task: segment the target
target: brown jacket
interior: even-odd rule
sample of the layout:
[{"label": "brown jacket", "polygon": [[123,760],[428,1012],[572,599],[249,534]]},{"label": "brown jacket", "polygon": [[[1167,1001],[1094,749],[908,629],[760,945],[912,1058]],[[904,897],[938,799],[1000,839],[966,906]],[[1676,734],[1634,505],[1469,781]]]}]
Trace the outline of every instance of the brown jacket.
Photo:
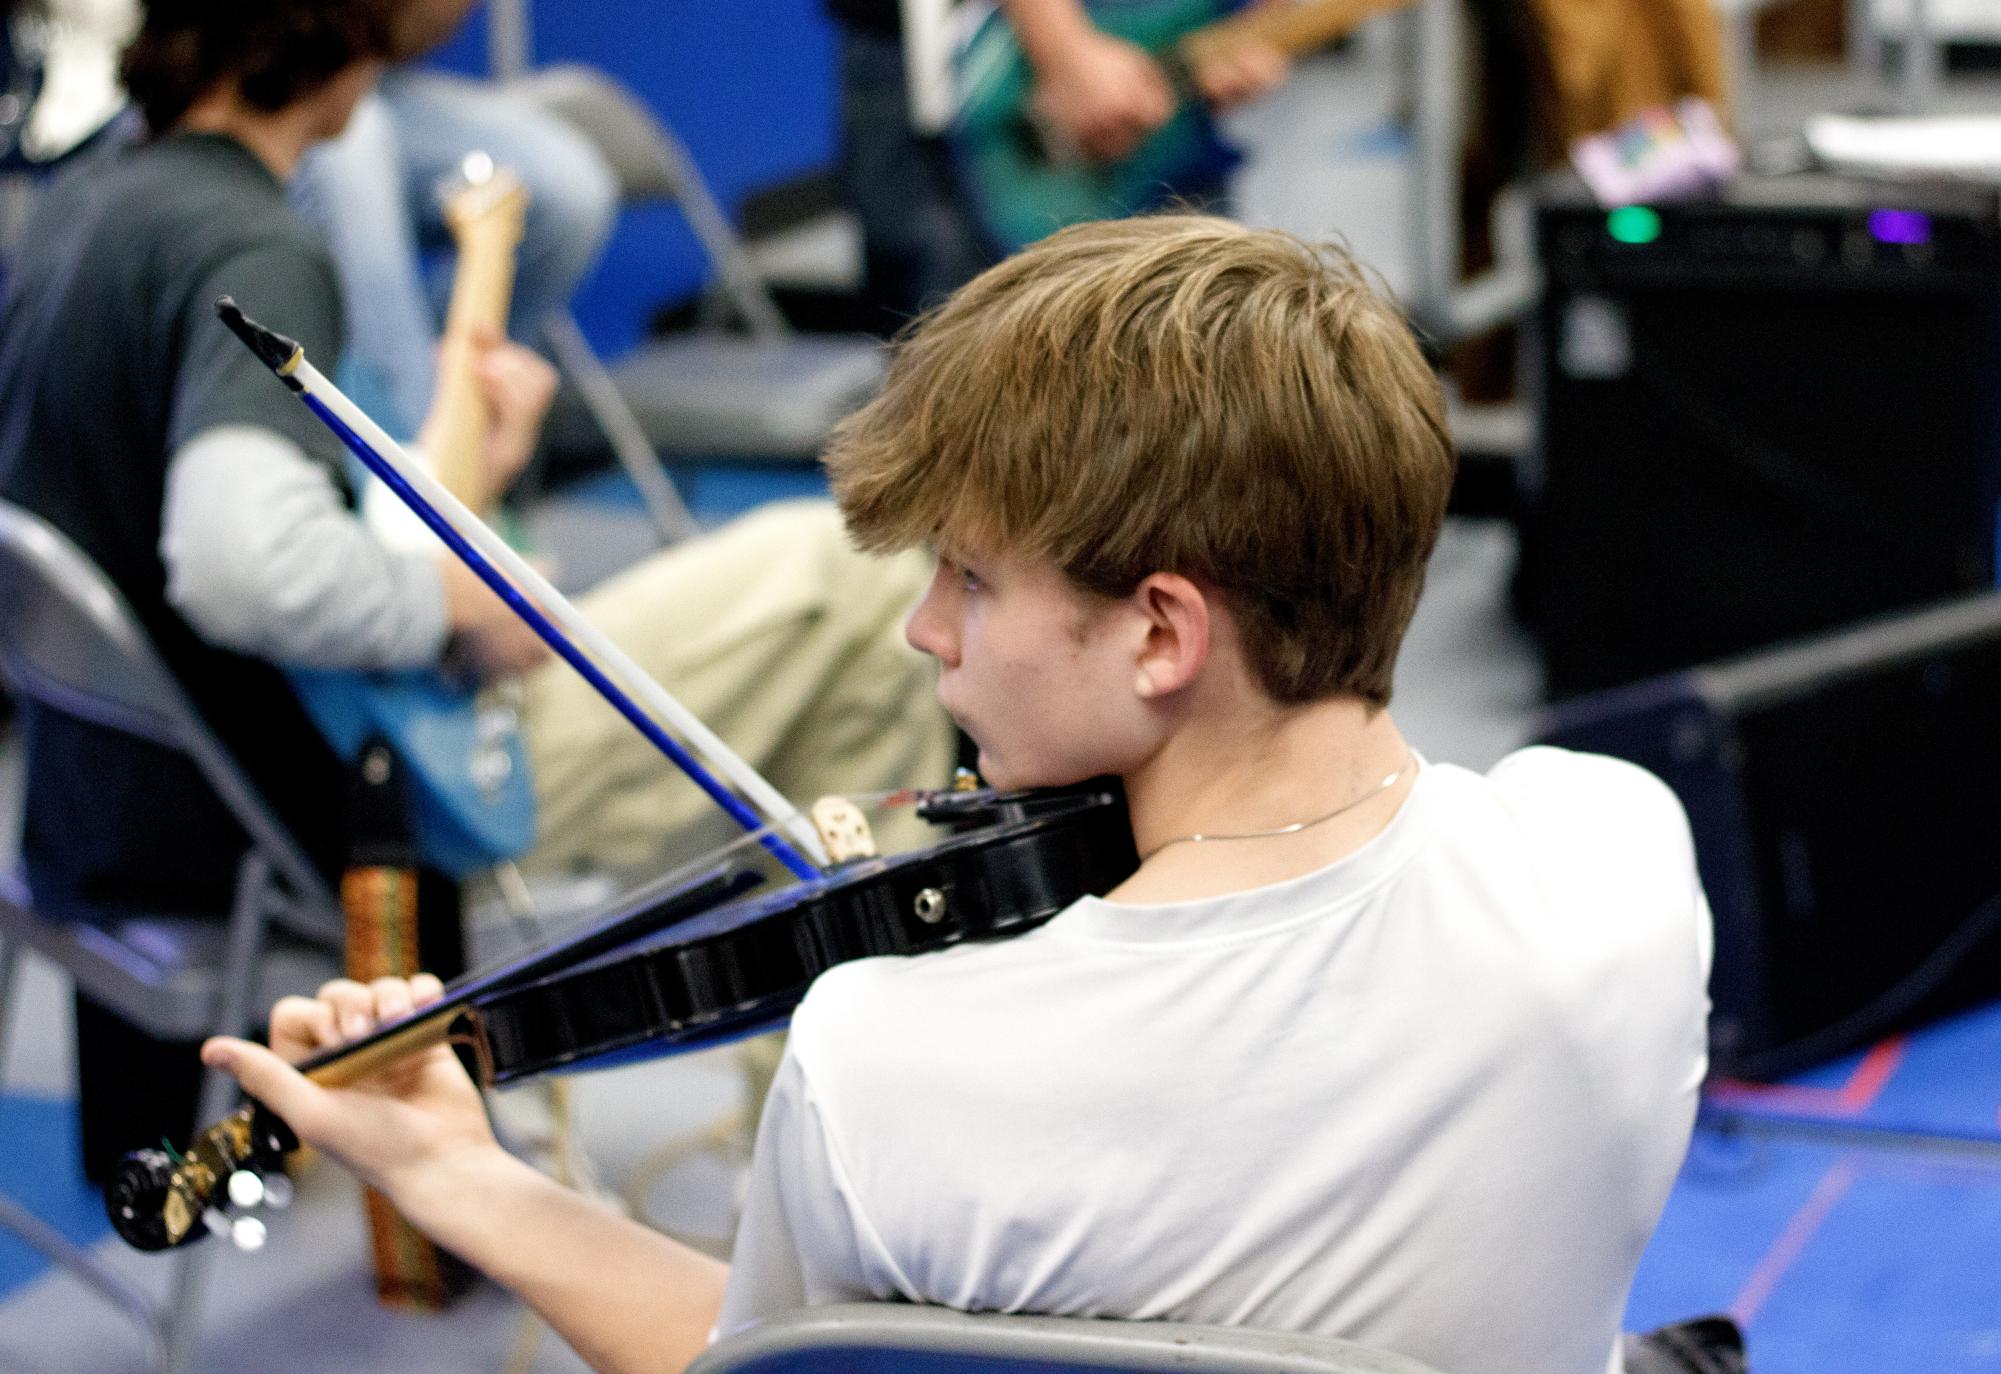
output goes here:
[{"label": "brown jacket", "polygon": [[1721,27],[1710,0],[1526,0],[1537,56],[1530,62],[1540,88],[1537,94],[1547,155],[1561,155],[1576,137],[1610,128],[1642,110],[1692,95],[1708,100],[1726,120],[1728,113]]}]

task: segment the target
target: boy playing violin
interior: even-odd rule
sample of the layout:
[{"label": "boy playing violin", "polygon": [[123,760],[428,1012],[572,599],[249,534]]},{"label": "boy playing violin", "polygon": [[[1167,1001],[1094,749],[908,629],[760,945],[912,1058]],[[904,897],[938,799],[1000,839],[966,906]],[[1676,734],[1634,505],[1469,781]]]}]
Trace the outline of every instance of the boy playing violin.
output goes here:
[{"label": "boy playing violin", "polygon": [[1340,251],[1189,215],[1078,226],[990,269],[922,322],[901,346],[882,395],[843,428],[827,461],[852,534],[867,549],[931,546],[938,569],[906,632],[942,665],[939,697],[978,746],[986,780],[1004,789],[1122,778],[1141,864],[1126,882],[1020,938],[911,959],[851,962],[822,977],[801,1006],[763,1121],[733,1264],[726,1267],[559,1188],[494,1145],[475,1087],[442,1049],[360,1088],[325,1091],[285,1066],[436,996],[434,980],[335,985],[273,1012],[274,1050],[216,1040],[205,1051],[297,1130],[387,1193],[419,1226],[523,1296],[602,1370],[680,1369],[709,1339],[790,1307],[873,1297],[996,1310],[1239,1324],[1332,1335],[1395,1349],[1457,1374],[1603,1374],[1615,1365],[1625,1293],[1685,1148],[1704,1066],[1708,919],[1680,806],[1650,775],[1608,759],[1528,748],[1481,775],[1419,757],[1388,714],[1393,668],[1440,527],[1454,466],[1439,390],[1405,323]]}]

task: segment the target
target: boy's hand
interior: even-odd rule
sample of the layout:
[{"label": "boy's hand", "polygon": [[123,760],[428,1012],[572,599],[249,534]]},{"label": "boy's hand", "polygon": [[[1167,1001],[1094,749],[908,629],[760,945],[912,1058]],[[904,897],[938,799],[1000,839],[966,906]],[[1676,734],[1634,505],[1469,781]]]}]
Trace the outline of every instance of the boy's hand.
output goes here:
[{"label": "boy's hand", "polygon": [[1164,72],[1142,48],[1088,27],[1075,34],[1037,66],[1034,107],[1086,156],[1097,161],[1112,161],[1123,157],[1172,116],[1177,103]]},{"label": "boy's hand", "polygon": [[290,1064],[371,1033],[376,1027],[437,1001],[443,989],[435,977],[420,974],[415,979],[384,978],[365,985],[342,978],[324,985],[316,998],[288,997],[275,1004],[270,1017],[271,1049],[228,1037],[215,1037],[202,1045],[202,1062],[231,1074],[243,1088],[286,1122],[300,1139],[336,1159],[364,1181],[395,1199],[420,1187],[424,1179],[499,1149],[490,1127],[481,1094],[451,1050],[442,1044],[414,1055],[355,1085],[327,1089],[300,1075]]},{"label": "boy's hand", "polygon": [[539,636],[470,569],[449,553],[438,560],[444,588],[446,619],[451,633],[454,656],[461,654],[482,682],[516,676],[548,660],[551,652]]},{"label": "boy's hand", "polygon": [[488,429],[484,456],[492,490],[497,493],[509,489],[535,452],[541,429],[556,392],[559,376],[552,365],[529,348],[504,337],[487,334],[476,339],[477,356],[475,366],[488,407]]},{"label": "boy's hand", "polygon": [[1191,77],[1206,102],[1213,108],[1226,109],[1263,95],[1283,81],[1290,70],[1290,60],[1282,50],[1266,42],[1243,40],[1218,45],[1202,54],[1191,63]]}]

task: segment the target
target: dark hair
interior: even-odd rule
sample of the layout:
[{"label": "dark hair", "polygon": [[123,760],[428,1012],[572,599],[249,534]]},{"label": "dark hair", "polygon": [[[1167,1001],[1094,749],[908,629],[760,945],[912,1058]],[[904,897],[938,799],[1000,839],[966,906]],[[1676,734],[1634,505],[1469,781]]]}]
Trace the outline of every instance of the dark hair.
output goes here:
[{"label": "dark hair", "polygon": [[196,101],[224,81],[234,81],[244,100],[262,111],[275,112],[314,92],[356,60],[386,56],[390,49],[392,0],[147,0],[142,28],[124,54],[121,73],[126,89],[156,136],[176,124]]}]

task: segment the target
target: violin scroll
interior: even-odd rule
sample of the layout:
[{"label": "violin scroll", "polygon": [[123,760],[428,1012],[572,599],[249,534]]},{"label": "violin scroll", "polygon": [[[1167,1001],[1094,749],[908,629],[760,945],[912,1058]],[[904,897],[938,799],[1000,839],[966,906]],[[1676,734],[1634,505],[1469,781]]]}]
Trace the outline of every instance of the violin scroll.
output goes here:
[{"label": "violin scroll", "polygon": [[238,1109],[204,1132],[185,1153],[162,1149],[137,1150],[120,1161],[105,1190],[105,1204],[110,1223],[123,1240],[143,1251],[160,1251],[192,1243],[209,1234],[227,1235],[240,1250],[261,1249],[267,1232],[263,1220],[252,1214],[261,1208],[282,1210],[292,1199],[292,1185],[284,1170],[284,1156],[298,1144],[290,1129],[254,1102]]}]

